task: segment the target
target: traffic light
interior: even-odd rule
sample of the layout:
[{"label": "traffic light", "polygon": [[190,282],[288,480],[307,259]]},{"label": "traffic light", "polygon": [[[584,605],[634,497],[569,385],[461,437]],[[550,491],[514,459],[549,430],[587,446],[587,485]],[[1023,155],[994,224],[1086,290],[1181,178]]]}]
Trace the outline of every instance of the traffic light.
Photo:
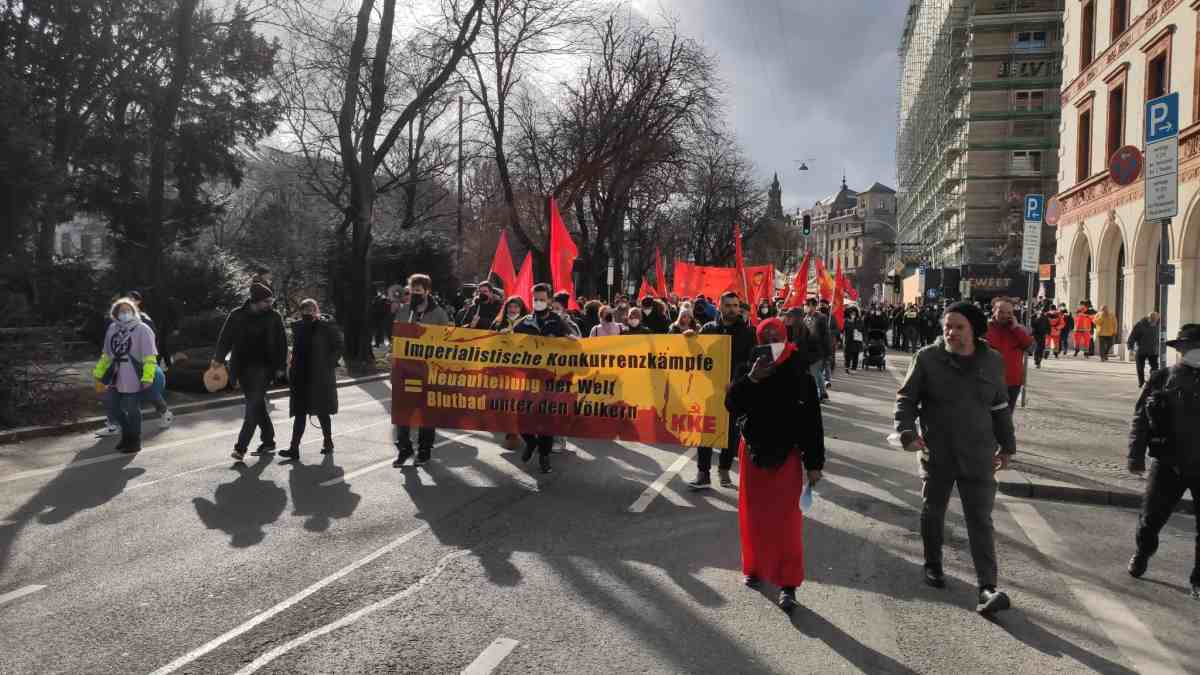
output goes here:
[{"label": "traffic light", "polygon": [[811,216],[806,214],[802,216],[802,234],[807,237],[811,235],[812,231],[812,227]]}]

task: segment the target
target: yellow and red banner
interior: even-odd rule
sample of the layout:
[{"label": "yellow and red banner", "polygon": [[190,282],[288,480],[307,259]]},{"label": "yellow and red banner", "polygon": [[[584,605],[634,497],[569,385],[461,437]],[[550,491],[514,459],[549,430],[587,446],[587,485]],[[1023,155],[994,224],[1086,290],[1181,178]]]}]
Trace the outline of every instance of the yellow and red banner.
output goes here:
[{"label": "yellow and red banner", "polygon": [[581,340],[498,333],[463,328],[396,323],[393,330],[392,419],[398,425],[629,440],[651,444],[722,447],[727,444],[728,414],[723,403],[731,369],[731,345],[728,336],[639,335],[589,338]]}]

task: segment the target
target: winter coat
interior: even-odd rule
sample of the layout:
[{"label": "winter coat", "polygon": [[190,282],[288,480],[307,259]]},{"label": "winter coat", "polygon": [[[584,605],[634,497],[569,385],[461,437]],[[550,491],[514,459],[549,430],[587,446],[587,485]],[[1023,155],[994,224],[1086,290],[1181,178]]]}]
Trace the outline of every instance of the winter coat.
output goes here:
[{"label": "winter coat", "polygon": [[343,335],[337,324],[326,316],[312,321],[297,321],[292,323],[293,349],[289,367],[290,400],[289,405],[289,416],[332,414],[338,413],[338,401],[336,379],[336,368],[344,347]]},{"label": "winter coat", "polygon": [[810,344],[810,349],[818,352],[821,358],[828,358],[833,352],[833,336],[831,332],[829,318],[820,312],[815,313],[804,316],[803,321]]},{"label": "winter coat", "polygon": [[[847,318],[844,328],[844,353],[853,354],[861,352],[866,338],[866,330],[865,325],[862,320]],[[856,330],[860,339],[855,339]]]},{"label": "winter coat", "polygon": [[1033,320],[1032,327],[1033,337],[1043,339],[1050,334],[1051,328],[1050,322],[1044,314],[1038,316]]},{"label": "winter coat", "polygon": [[288,344],[284,324],[279,314],[273,310],[258,312],[251,311],[248,303],[230,313],[221,331],[213,360],[224,363],[226,355],[230,356],[230,377],[237,380],[247,367],[254,365],[265,367],[272,375],[286,369]]},{"label": "winter coat", "polygon": [[487,302],[477,302],[467,309],[460,324],[461,326],[471,328],[471,325],[478,316],[478,321],[474,328],[480,330],[486,330],[495,322],[497,317],[502,310],[502,303],[497,300],[492,300]]},{"label": "winter coat", "polygon": [[1099,313],[1094,316],[1094,323],[1097,336],[1102,337],[1114,337],[1117,333],[1118,324],[1116,316],[1111,313]]},{"label": "winter coat", "polygon": [[922,476],[957,477],[989,481],[994,481],[993,460],[997,445],[1004,454],[1016,454],[1016,441],[1004,372],[1005,366],[1003,357],[981,340],[976,340],[976,352],[969,358],[958,357],[947,350],[944,338],[938,338],[934,344],[919,351],[913,360],[904,383],[898,391],[894,414],[896,431],[915,431],[918,417],[928,456],[921,459]]},{"label": "winter coat", "polygon": [[396,314],[396,321],[400,323],[416,323],[426,325],[453,325],[450,315],[443,306],[430,297],[426,297],[424,309],[419,311],[414,310],[411,304],[402,304]]},{"label": "winter coat", "polygon": [[1154,372],[1143,389],[1136,404],[1130,432],[1128,460],[1131,469],[1144,469],[1146,454],[1189,475],[1200,475],[1200,443],[1195,442],[1200,435],[1200,370],[1181,363]]},{"label": "winter coat", "polygon": [[642,323],[654,334],[667,334],[670,323],[670,321],[665,311],[665,305],[656,301],[652,309],[648,312],[643,308],[643,319]]},{"label": "winter coat", "polygon": [[1062,333],[1066,328],[1066,321],[1061,314],[1055,313],[1049,317],[1049,334],[1056,338],[1060,337]]},{"label": "winter coat", "polygon": [[531,313],[522,318],[513,328],[514,333],[547,337],[568,337],[570,333],[568,327],[558,315],[548,310],[540,315],[536,313]]},{"label": "winter coat", "polygon": [[730,381],[732,382],[748,373],[752,364],[751,359],[757,340],[754,329],[743,319],[739,317],[732,325],[726,325],[720,320],[710,321],[701,327],[700,334],[705,335],[727,335],[731,337],[731,366]]},{"label": "winter coat", "polygon": [[726,394],[725,405],[733,418],[741,418],[741,431],[747,447],[747,454],[758,467],[773,468],[783,465],[791,452],[801,452],[806,470],[822,470],[825,462],[823,420],[815,383],[805,364],[793,355],[777,367],[770,376],[757,383],[751,381],[746,373],[739,376]]},{"label": "winter coat", "polygon": [[1130,350],[1136,349],[1137,354],[1143,356],[1154,355],[1158,353],[1160,337],[1160,326],[1150,321],[1148,317],[1144,318],[1137,322],[1130,333],[1127,344]]},{"label": "winter coat", "polygon": [[985,338],[990,347],[1000,353],[1003,358],[1005,366],[1005,379],[1007,386],[1019,386],[1024,384],[1024,376],[1023,361],[1028,349],[1033,343],[1033,338],[1023,327],[1015,323],[1010,326],[1003,326],[994,321],[990,321]]}]

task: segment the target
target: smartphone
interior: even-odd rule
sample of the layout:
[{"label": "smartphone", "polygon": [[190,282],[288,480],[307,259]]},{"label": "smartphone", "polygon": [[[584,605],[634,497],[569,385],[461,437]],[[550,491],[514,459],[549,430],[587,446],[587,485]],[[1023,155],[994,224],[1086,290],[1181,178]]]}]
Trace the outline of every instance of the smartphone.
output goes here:
[{"label": "smartphone", "polygon": [[774,362],[774,357],[770,345],[758,345],[752,350],[751,364],[756,363],[760,357],[766,356],[771,362]]}]

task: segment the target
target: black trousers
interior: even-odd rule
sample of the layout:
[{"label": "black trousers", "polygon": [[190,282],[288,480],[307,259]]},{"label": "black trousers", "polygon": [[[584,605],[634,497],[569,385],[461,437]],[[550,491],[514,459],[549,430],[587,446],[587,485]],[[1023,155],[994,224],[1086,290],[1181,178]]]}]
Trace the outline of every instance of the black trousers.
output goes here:
[{"label": "black trousers", "polygon": [[250,365],[245,367],[238,377],[245,401],[244,420],[237,440],[236,449],[243,451],[247,450],[256,429],[260,429],[260,441],[265,444],[274,443],[275,432],[267,409],[266,394],[272,375],[268,366]]},{"label": "black trousers", "polygon": [[[1159,534],[1169,519],[1185,492],[1190,491],[1194,504],[1200,504],[1200,474],[1182,474],[1175,467],[1153,460],[1149,471],[1146,491],[1136,533],[1136,545],[1139,554],[1149,557],[1157,551],[1159,543]],[[1200,584],[1200,518],[1198,516],[1194,564],[1190,579],[1192,584]],[[1200,516],[1200,508],[1196,508],[1197,515]]]},{"label": "black trousers", "polygon": [[546,435],[522,434],[522,437],[527,446],[534,448],[540,457],[548,457],[551,453],[554,442],[554,437]]},{"label": "black trousers", "polygon": [[861,350],[859,349],[847,349],[844,354],[845,364],[846,368],[850,370],[857,370],[859,365],[859,361]]},{"label": "black trousers", "polygon": [[966,523],[971,553],[980,587],[997,585],[998,570],[992,514],[994,508],[997,486],[995,480],[971,480],[931,474],[925,477],[922,492],[921,532],[927,564],[942,565],[945,518],[952,490],[957,485]]},{"label": "black trousers", "polygon": [[[307,426],[308,419],[308,415],[301,414],[295,416],[293,424],[292,436],[290,446],[294,449],[299,447]],[[317,415],[324,437],[328,439],[332,436],[332,431],[331,418],[327,413]]]},{"label": "black trousers", "polygon": [[1145,365],[1149,362],[1152,373],[1159,368],[1158,354],[1144,354],[1138,353],[1136,357],[1136,364],[1139,387],[1145,386]]},{"label": "black trousers", "polygon": [[1040,366],[1041,362],[1045,358],[1046,350],[1046,336],[1035,336],[1035,348],[1034,357],[1036,366]]},{"label": "black trousers", "polygon": [[[427,452],[431,451],[434,444],[436,432],[436,428],[424,427],[420,427],[418,431],[418,451]],[[412,450],[411,428],[407,426],[396,426],[396,445],[401,448]]]},{"label": "black trousers", "polygon": [[[728,430],[728,442],[726,446],[720,449],[718,468],[723,471],[731,470],[739,445],[740,439],[740,428],[736,422],[736,418],[731,415]],[[711,470],[713,447],[699,447],[697,451],[697,470],[702,473],[709,473]]]},{"label": "black trousers", "polygon": [[1014,412],[1017,405],[1022,387],[1021,385],[1011,386],[1011,385],[1007,387],[1009,400],[1009,410],[1010,414]]}]

